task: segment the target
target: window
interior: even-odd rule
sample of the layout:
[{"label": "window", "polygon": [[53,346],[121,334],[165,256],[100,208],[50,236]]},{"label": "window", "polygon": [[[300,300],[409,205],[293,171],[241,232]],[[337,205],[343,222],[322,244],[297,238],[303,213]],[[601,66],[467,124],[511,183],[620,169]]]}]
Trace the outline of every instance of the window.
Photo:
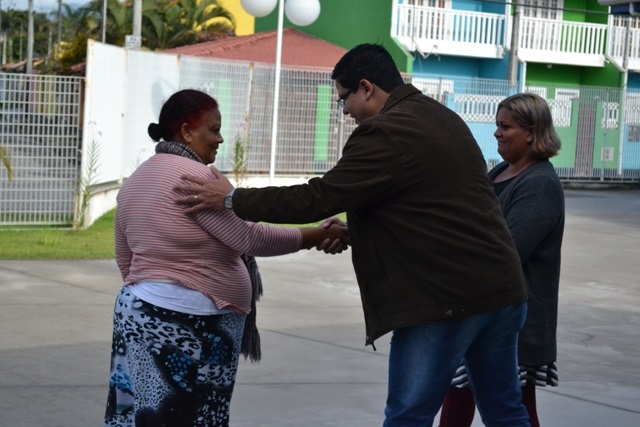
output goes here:
[{"label": "window", "polygon": [[548,101],[553,117],[554,125],[558,127],[567,127],[571,125],[572,101],[577,98],[579,98],[580,92],[578,89],[556,89],[555,99]]},{"label": "window", "polygon": [[408,0],[406,4],[417,6],[435,7],[442,8],[451,8],[451,0]]},{"label": "window", "polygon": [[640,142],[640,125],[630,125],[629,127],[627,140],[631,143],[636,143]]},{"label": "window", "polygon": [[522,5],[523,6],[522,10],[523,16],[527,17],[536,18],[556,20],[562,20],[562,14],[563,0],[523,0]]},{"label": "window", "polygon": [[546,100],[547,98],[547,88],[545,87],[531,86],[527,86],[526,88],[526,92],[532,93],[537,95],[541,97]]},{"label": "window", "polygon": [[[625,105],[625,111],[624,120],[626,124],[632,124],[640,127],[640,93],[636,92],[628,92],[626,96]],[[640,139],[635,139],[636,141],[640,141]],[[631,141],[631,134],[629,138]]]},{"label": "window", "polygon": [[615,102],[603,102],[603,114],[601,126],[605,129],[613,129],[617,128],[619,116],[619,104]]}]

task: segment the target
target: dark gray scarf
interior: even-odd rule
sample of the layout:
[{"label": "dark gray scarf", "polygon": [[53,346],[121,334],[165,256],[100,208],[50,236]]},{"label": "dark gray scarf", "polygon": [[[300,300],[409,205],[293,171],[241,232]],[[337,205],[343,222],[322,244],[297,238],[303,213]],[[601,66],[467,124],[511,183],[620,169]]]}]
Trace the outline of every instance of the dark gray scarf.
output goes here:
[{"label": "dark gray scarf", "polygon": [[[246,316],[244,327],[241,349],[241,353],[245,359],[249,358],[254,363],[258,362],[261,358],[261,353],[260,336],[256,324],[256,303],[263,294],[263,290],[261,278],[257,263],[254,256],[242,255],[241,257],[248,271],[251,280],[252,288],[251,312]],[[184,144],[167,141],[159,141],[156,146],[156,153],[167,153],[185,157],[204,164],[204,162],[193,149]]]}]

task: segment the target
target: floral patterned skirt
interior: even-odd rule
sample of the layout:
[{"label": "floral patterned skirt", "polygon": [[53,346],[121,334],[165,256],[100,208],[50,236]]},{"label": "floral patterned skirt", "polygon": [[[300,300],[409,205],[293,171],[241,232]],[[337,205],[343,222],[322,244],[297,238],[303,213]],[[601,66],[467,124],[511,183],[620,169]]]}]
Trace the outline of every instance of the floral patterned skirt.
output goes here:
[{"label": "floral patterned skirt", "polygon": [[236,378],[245,314],[229,314],[202,316],[183,313],[165,309],[145,302],[134,295],[125,286],[117,297],[114,312],[114,323],[109,390],[104,426],[134,427],[149,426],[187,426],[216,427],[229,425],[230,402]]}]

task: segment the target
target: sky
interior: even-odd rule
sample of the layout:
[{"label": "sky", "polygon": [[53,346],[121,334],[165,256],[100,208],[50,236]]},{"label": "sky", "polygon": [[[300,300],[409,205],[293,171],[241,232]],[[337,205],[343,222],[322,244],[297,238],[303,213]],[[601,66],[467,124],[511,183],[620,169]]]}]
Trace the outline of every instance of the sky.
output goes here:
[{"label": "sky", "polygon": [[[38,12],[43,12],[56,11],[58,7],[58,0],[33,0],[34,10]],[[28,0],[0,0],[2,10],[7,10],[11,9],[18,10],[28,10]],[[63,3],[75,7],[89,2],[87,0],[62,0]]]}]

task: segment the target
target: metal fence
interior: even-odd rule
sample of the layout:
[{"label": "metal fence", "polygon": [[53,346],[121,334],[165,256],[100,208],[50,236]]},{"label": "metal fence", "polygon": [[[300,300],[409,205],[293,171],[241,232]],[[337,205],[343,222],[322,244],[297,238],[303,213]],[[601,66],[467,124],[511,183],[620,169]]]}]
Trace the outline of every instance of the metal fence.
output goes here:
[{"label": "metal fence", "polygon": [[[0,144],[11,157],[13,179],[9,182],[7,171],[0,167],[0,225],[72,225],[80,215],[77,197],[79,180],[91,181],[92,197],[86,213],[86,226],[115,205],[115,195],[122,182],[144,161],[154,153],[154,145],[146,131],[148,124],[157,120],[162,103],[178,89],[198,88],[218,99],[222,115],[222,132],[225,142],[218,151],[216,166],[232,178],[234,170],[234,144],[239,140],[248,142],[248,177],[267,177],[270,171],[274,67],[268,64],[229,61],[127,50],[90,41],[86,79],[64,77],[0,74]],[[624,92],[617,88],[530,85],[522,89],[540,94],[548,101],[564,147],[552,161],[563,181],[636,182],[640,179],[640,93]],[[338,160],[346,139],[356,125],[335,106],[337,95],[328,69],[282,67],[275,168],[276,176],[304,179],[323,173]],[[507,81],[434,77],[413,78],[412,82],[426,94],[438,100],[462,116],[477,139],[489,167],[500,161],[494,136],[496,105],[512,92]],[[91,170],[87,170],[92,152],[100,155]]]},{"label": "metal fence", "polygon": [[52,226],[73,224],[74,218],[74,208],[80,165],[79,157],[82,78],[26,75],[0,73],[0,144],[7,156],[13,173],[9,176],[7,169],[0,166],[0,225],[45,225]]},{"label": "metal fence", "polygon": [[[560,178],[564,181],[599,182],[638,182],[640,178],[640,93],[632,91],[625,92],[618,88],[540,84],[524,86],[523,91],[537,93],[548,101],[556,130],[562,142],[562,147],[558,155],[551,159]],[[456,112],[466,121],[479,144],[489,167],[501,161],[493,134],[495,130],[495,112],[500,101],[514,92],[506,81],[498,80],[462,78],[449,79],[438,76],[414,78],[412,82],[426,94],[438,100]]]},{"label": "metal fence", "polygon": [[[222,131],[225,141],[218,152],[216,165],[220,170],[232,173],[234,169],[234,143],[245,141],[248,145],[248,171],[253,175],[265,175],[270,173],[273,97],[274,67],[269,64],[226,61],[184,56],[181,61],[180,88],[197,88],[215,97],[219,102],[223,119]],[[338,160],[345,137],[356,127],[354,123],[346,123],[344,115],[335,106],[336,93],[330,75],[330,69],[299,67],[293,68],[284,66],[281,72],[275,164],[275,172],[280,175],[311,175],[325,172]]]}]

